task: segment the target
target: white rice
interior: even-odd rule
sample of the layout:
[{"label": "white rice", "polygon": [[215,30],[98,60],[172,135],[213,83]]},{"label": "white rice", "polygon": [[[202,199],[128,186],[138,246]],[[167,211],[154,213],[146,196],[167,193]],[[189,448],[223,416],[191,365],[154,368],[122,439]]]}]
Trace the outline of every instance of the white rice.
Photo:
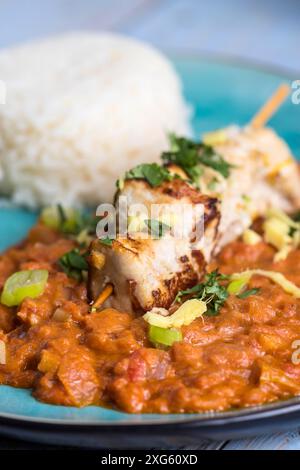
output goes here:
[{"label": "white rice", "polygon": [[0,51],[0,79],[5,81],[7,89],[6,104],[0,105],[0,193],[11,197],[14,202],[35,208],[39,206],[61,202],[66,205],[94,205],[111,199],[114,192],[116,179],[127,169],[139,163],[158,160],[160,152],[167,147],[166,134],[171,131],[184,135],[189,133],[188,110],[181,94],[181,85],[175,72],[168,60],[150,46],[119,36],[108,34],[73,33]]}]

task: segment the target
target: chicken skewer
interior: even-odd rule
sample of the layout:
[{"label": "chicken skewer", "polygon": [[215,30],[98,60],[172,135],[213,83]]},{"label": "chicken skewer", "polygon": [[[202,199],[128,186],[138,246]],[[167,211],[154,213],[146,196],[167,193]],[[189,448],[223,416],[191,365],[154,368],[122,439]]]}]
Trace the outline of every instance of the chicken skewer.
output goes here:
[{"label": "chicken skewer", "polygon": [[[166,164],[155,184],[149,177],[150,164],[148,168],[137,167],[127,174],[116,195],[115,202],[118,209],[121,196],[126,198],[129,206],[143,203],[148,209],[154,204],[182,207],[187,204],[190,208],[187,218],[177,218],[168,232],[157,239],[143,239],[143,232],[139,230],[125,238],[119,236],[108,246],[97,240],[92,243],[89,281],[91,298],[95,299],[109,282],[115,290],[105,304],[130,311],[143,312],[159,307],[169,308],[178,291],[192,286],[203,276],[207,262],[227,243],[241,235],[252,223],[255,218],[264,215],[271,206],[290,212],[300,208],[300,176],[297,164],[286,144],[270,129],[261,127],[269,116],[272,108],[270,104],[262,110],[264,117],[258,114],[252,124],[243,128],[231,127],[206,135],[203,140],[207,145],[193,143],[184,139],[173,139],[173,149],[162,156]],[[92,261],[100,252],[106,263],[99,270]],[[194,244],[194,228],[202,223],[202,237]],[[182,226],[186,228],[184,235],[180,239],[174,236],[175,228]],[[198,204],[204,209],[200,215],[195,215]],[[285,93],[281,92],[274,97],[283,100]]]},{"label": "chicken skewer", "polygon": [[[199,278],[199,272],[203,272],[206,262],[204,250],[200,250],[197,246],[193,247],[194,226],[198,224],[204,229],[207,238],[212,245],[216,237],[220,214],[219,209],[219,202],[216,198],[203,195],[184,180],[177,178],[171,181],[166,181],[157,187],[153,188],[145,180],[132,180],[126,181],[122,190],[118,193],[116,203],[117,207],[121,196],[126,197],[129,206],[143,202],[146,209],[150,209],[151,204],[159,204],[164,207],[180,209],[184,206],[188,209],[184,215],[179,209],[170,214],[170,219],[174,219],[172,215],[177,217],[172,227],[164,223],[170,230],[155,239],[149,237],[145,238],[145,232],[140,231],[130,232],[126,238],[119,236],[108,246],[97,239],[92,243],[91,252],[91,264],[89,276],[89,283],[92,296],[96,298],[107,281],[115,285],[114,294],[109,300],[109,305],[118,308],[122,308],[128,311],[147,311],[157,306],[168,308],[174,299],[179,289],[185,289],[196,283]],[[93,266],[93,259],[100,253],[105,256],[105,265],[100,270]],[[178,238],[174,233],[178,227],[186,227],[185,233]],[[197,206],[202,209],[197,215]],[[147,220],[146,214],[143,220]]]}]

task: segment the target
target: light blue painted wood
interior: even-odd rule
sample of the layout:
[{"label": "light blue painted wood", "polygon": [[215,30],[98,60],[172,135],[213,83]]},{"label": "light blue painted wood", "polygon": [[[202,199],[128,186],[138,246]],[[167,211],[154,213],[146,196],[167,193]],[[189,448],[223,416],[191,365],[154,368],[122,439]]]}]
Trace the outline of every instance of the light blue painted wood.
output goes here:
[{"label": "light blue painted wood", "polygon": [[291,69],[300,72],[300,30],[299,26],[300,8],[298,0],[226,0],[201,1],[197,0],[42,0],[0,0],[0,47],[42,36],[77,29],[91,29],[96,30],[111,29],[125,33],[152,43],[167,50],[193,51],[199,53],[217,54],[257,61]]},{"label": "light blue painted wood", "polygon": [[167,0],[152,10],[151,14],[128,25],[124,24],[122,31],[133,34],[140,39],[152,42],[156,45],[168,50],[194,51],[198,53],[217,54],[242,58],[288,68],[300,72],[300,51],[299,47],[300,31],[299,25],[300,13],[300,3],[296,0],[287,0],[283,2],[279,0],[212,0],[208,1],[186,0]]},{"label": "light blue painted wood", "polygon": [[49,35],[61,33],[76,30],[105,30],[118,29],[118,25],[125,21],[148,3],[148,0],[33,0],[0,0],[0,47],[5,47],[17,43]]}]

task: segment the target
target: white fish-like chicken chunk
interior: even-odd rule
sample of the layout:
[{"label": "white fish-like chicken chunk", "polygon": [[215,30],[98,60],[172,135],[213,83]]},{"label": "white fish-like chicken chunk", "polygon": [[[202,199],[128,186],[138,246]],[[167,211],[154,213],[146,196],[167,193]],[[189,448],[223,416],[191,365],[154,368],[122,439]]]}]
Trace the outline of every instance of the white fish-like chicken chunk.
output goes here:
[{"label": "white fish-like chicken chunk", "polygon": [[[116,205],[119,209],[119,202],[122,194],[128,202],[128,206],[143,203],[145,208],[151,210],[151,204],[159,204],[159,207],[175,207],[179,209],[185,205],[187,210],[184,216],[180,210],[175,210],[170,218],[172,226],[169,226],[159,219],[169,230],[160,237],[152,238],[143,232],[130,233],[126,238],[119,234],[109,247],[98,240],[93,242],[91,252],[91,259],[99,254],[104,255],[105,263],[100,270],[94,267],[91,261],[89,286],[92,298],[96,298],[106,284],[111,283],[114,288],[114,293],[106,304],[118,308],[124,308],[128,311],[147,311],[155,307],[168,308],[174,300],[178,291],[192,286],[199,280],[205,268],[208,251],[213,247],[219,221],[218,200],[202,194],[182,179],[177,178],[170,181],[165,181],[158,187],[152,188],[145,180],[130,180],[125,182],[124,187],[117,195]],[[199,241],[194,239],[197,232],[194,227],[200,225],[200,236]],[[203,237],[207,240],[206,252],[199,243]],[[179,228],[185,225],[185,231],[176,233]],[[197,206],[202,210],[196,211]]]}]

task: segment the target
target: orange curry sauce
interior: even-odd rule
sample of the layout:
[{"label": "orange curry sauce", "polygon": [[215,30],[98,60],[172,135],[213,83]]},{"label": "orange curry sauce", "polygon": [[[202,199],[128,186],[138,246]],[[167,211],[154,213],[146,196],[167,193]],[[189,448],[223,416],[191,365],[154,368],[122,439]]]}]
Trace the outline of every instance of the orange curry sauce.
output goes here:
[{"label": "orange curry sauce", "polygon": [[[245,299],[230,296],[217,317],[202,317],[183,329],[184,340],[167,350],[155,349],[147,340],[147,325],[143,319],[110,309],[91,314],[87,298],[86,285],[70,278],[58,268],[57,259],[74,247],[74,243],[38,223],[23,243],[6,251],[0,258],[0,291],[9,275],[21,269],[47,269],[50,273],[46,290],[38,299],[25,299],[19,307],[10,308],[0,305],[0,339],[6,343],[6,365],[0,365],[0,383],[33,390],[33,395],[40,401],[61,405],[84,406],[93,404],[107,406],[135,413],[145,412],[174,413],[218,410],[262,404],[300,394],[300,366],[292,363],[293,342],[300,338],[300,302],[266,278],[254,276],[248,287],[261,287],[260,292]],[[273,265],[274,250],[263,242],[251,247],[238,241],[228,245],[220,255],[217,264],[222,272],[229,273],[256,267],[281,271],[293,282],[300,286],[300,250],[292,252],[285,261]]]}]

